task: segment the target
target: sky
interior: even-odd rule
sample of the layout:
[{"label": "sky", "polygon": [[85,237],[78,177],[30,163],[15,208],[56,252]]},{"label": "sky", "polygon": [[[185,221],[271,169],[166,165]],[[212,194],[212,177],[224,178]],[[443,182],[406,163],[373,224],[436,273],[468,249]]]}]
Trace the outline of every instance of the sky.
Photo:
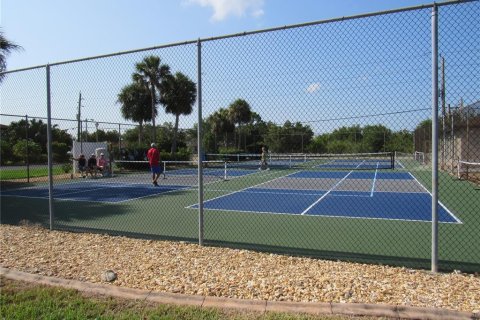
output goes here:
[{"label": "sky", "polygon": [[427,0],[399,0],[395,1],[367,0],[174,0],[91,0],[74,1],[54,0],[0,0],[0,24],[6,38],[22,46],[23,50],[13,52],[7,59],[7,69],[11,70],[93,56],[150,47],[159,45],[206,38],[217,36],[347,16],[432,3]]},{"label": "sky", "polygon": [[[383,124],[394,130],[413,130],[418,123],[430,116],[431,100],[431,10],[425,9],[278,31],[202,42],[203,118],[238,99],[245,99],[263,119],[281,125],[288,121],[310,125],[316,134],[329,132],[342,126]],[[75,1],[53,0],[0,0],[0,25],[5,37],[24,48],[7,56],[7,71],[158,46],[265,29],[430,4],[429,0],[336,0],[91,0]],[[81,118],[93,122],[125,122],[120,113],[118,94],[123,87],[129,84],[136,64],[147,54],[156,54],[176,72],[182,72],[195,82],[197,77],[197,44],[189,44],[52,66],[52,117],[75,120],[78,114],[78,97],[82,93]],[[476,58],[480,33],[474,31],[479,26],[478,3],[471,5],[442,7],[440,16],[441,52],[447,59],[447,78],[450,82],[447,99],[454,105],[463,98],[467,103],[478,99],[479,93],[474,84],[478,73]],[[44,117],[46,112],[45,89],[45,69],[38,68],[9,74],[0,87],[0,113]],[[180,128],[190,128],[198,121],[195,104],[193,113],[181,119]],[[173,116],[160,111],[156,124],[174,121]],[[76,122],[60,124],[75,133]],[[13,119],[3,116],[0,122],[7,125]]]}]

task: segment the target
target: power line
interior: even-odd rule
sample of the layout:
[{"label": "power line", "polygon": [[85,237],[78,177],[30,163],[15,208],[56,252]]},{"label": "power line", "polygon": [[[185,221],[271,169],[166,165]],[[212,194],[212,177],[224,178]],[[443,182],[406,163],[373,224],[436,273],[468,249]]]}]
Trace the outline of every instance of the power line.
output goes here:
[{"label": "power line", "polygon": [[313,123],[331,121],[345,120],[356,119],[374,117],[378,116],[382,116],[398,114],[410,113],[414,112],[427,111],[432,110],[429,108],[424,108],[420,109],[416,109],[399,111],[386,113],[374,114],[363,115],[357,116],[347,117],[335,118],[323,119],[307,121],[302,121],[299,123]]}]

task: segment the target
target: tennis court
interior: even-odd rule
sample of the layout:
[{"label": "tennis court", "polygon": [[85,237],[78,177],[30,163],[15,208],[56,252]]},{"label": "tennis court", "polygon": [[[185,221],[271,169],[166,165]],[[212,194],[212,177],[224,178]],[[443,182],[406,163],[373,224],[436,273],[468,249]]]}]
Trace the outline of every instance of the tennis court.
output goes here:
[{"label": "tennis court", "polygon": [[[252,165],[256,165],[254,161],[228,163],[221,161],[206,161],[203,169],[204,183],[208,185],[222,180],[227,183],[222,186],[228,188],[214,191],[220,194],[206,199],[203,207],[208,210],[222,210],[263,214],[267,213],[331,217],[417,221],[431,221],[431,195],[410,172],[397,172],[378,169],[392,166],[388,160],[358,159],[341,159],[318,162],[318,159],[282,159],[272,160],[273,166],[291,168],[293,163],[308,170],[289,171],[272,179],[242,189],[231,191],[228,187],[228,180],[255,174],[260,175],[265,173],[251,169]],[[67,183],[56,184],[53,190],[53,198],[60,200],[119,203],[150,197],[164,197],[173,192],[195,189],[198,184],[197,169],[176,164],[173,168],[164,166],[164,173],[158,187],[152,186],[150,173],[143,171],[99,179],[77,179]],[[48,198],[50,190],[45,185],[1,191],[1,195],[28,198]],[[450,210],[440,203],[439,210],[439,221],[446,223],[462,223]],[[346,169],[342,171],[330,171],[329,168]],[[187,208],[198,208],[198,204],[192,204]],[[361,170],[372,168],[376,170]]]},{"label": "tennis court", "polygon": [[[369,159],[328,159],[318,160],[284,159],[270,162],[270,170],[258,170],[259,164],[256,158],[205,164],[203,168],[205,229],[208,243],[228,243],[234,246],[243,246],[290,252],[307,252],[313,254],[352,252],[361,244],[361,259],[384,257],[394,263],[398,257],[415,259],[411,263],[428,262],[431,225],[431,195],[427,189],[431,174],[413,161],[403,158],[396,161],[395,168],[380,169],[383,159],[373,162]],[[165,177],[159,180],[159,187],[153,187],[147,163],[136,162],[117,166],[114,177],[58,180],[53,184],[53,194],[56,228],[71,230],[91,230],[123,235],[127,234],[196,241],[198,234],[198,172],[193,163],[173,164],[166,166]],[[2,220],[17,223],[23,219],[48,225],[48,185],[44,182],[32,184],[15,183],[1,190]],[[468,184],[441,174],[442,181],[449,181],[459,190],[454,197],[442,193],[438,210],[441,231],[456,234],[456,242],[448,242],[443,245],[449,248],[463,246],[469,239],[464,236],[466,231],[476,229],[478,225],[472,212],[461,210]],[[448,257],[449,261],[461,261],[462,265],[478,258],[461,249]],[[372,235],[383,240],[374,242],[367,240]],[[322,164],[336,165],[339,169],[331,169]],[[378,169],[362,169],[364,165],[373,166]]]},{"label": "tennis court", "polygon": [[[117,203],[152,196],[159,195],[186,188],[185,186],[179,185],[165,185],[155,188],[150,184],[104,183],[93,180],[84,182],[80,180],[77,183],[56,184],[53,190],[53,197],[58,200],[85,201],[96,202]],[[45,186],[38,186],[33,187],[2,191],[1,196],[11,196],[27,198],[49,198],[49,189]]]},{"label": "tennis court", "polygon": [[[151,182],[151,174],[144,170],[131,171],[126,174],[117,174],[112,177],[100,177],[96,179],[89,178],[83,179],[74,179],[70,181],[55,184],[53,190],[53,197],[57,200],[82,201],[110,203],[120,203],[149,197],[165,195],[172,192],[191,189],[198,186],[197,168],[192,168],[178,167],[174,169],[165,170],[159,181],[159,187],[153,186]],[[13,197],[49,199],[49,190],[47,185],[42,185],[33,186],[11,189],[5,189],[0,191],[0,195]],[[226,179],[226,168],[222,161],[221,165],[204,169],[203,174],[205,183],[209,183],[219,181]],[[232,169],[227,171],[230,177],[234,177],[248,175],[257,171],[251,170],[240,170]]]},{"label": "tennis court", "polygon": [[[321,216],[349,218],[380,219],[418,221],[431,221],[431,195],[409,172],[353,171],[299,171],[250,187],[208,200],[204,203],[204,209],[215,210],[240,211],[245,212]],[[439,205],[439,221],[446,223],[462,223],[459,219],[442,204]],[[352,165],[347,162],[346,167]],[[195,204],[192,208],[199,207]]]}]

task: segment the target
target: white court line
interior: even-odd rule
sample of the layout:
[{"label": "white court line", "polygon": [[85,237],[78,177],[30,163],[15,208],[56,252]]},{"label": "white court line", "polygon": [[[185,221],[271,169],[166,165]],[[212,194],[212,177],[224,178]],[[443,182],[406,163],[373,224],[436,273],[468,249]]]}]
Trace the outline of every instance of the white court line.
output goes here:
[{"label": "white court line", "polygon": [[[72,191],[68,191],[68,189],[58,189],[57,187],[56,191],[60,194],[54,194],[53,198],[57,197],[61,196],[77,194],[82,193],[89,193],[93,191],[109,189],[110,188],[121,188],[121,186],[116,185],[110,186],[102,185],[99,187],[88,187],[81,190]],[[54,190],[55,192],[55,187]]]},{"label": "white court line", "polygon": [[[305,215],[306,211],[307,212],[322,200],[331,192],[342,182],[354,171],[352,169],[350,172],[339,181],[329,190],[321,197],[311,205],[302,212],[301,215]],[[365,160],[358,165],[357,166],[355,169],[362,165],[365,161]]]},{"label": "white court line", "polygon": [[[291,193],[279,191],[284,189],[269,189],[272,190],[276,190],[274,191],[251,191],[247,189],[243,191],[243,192],[255,194],[267,194],[286,195],[305,196],[309,196],[314,195],[318,196],[319,194],[319,192],[313,193],[306,193],[301,191],[309,191],[309,190],[305,190],[299,189],[299,193]],[[310,190],[310,191],[314,191],[312,190]]]},{"label": "white court line", "polygon": [[[156,196],[179,191],[186,190],[191,190],[189,186],[184,186],[186,187],[170,190],[171,191],[160,192],[148,195],[140,196],[141,197],[129,198],[127,199],[114,202],[112,203],[120,203],[127,202],[144,198]],[[159,188],[155,190],[161,190],[163,189]]]},{"label": "white court line", "polygon": [[[196,186],[192,186],[189,185],[185,186],[180,187],[182,188],[175,189],[168,191],[146,195],[138,197],[125,199],[120,201],[114,202],[112,203],[119,203],[128,202],[134,200],[142,199],[143,198],[152,197],[169,193],[173,193],[179,191],[187,190],[188,191],[198,191],[198,185]],[[222,179],[223,180],[214,180],[203,185],[208,185],[217,183],[226,181]],[[172,185],[159,185],[162,187],[170,187],[174,185]]]},{"label": "white court line", "polygon": [[[269,180],[256,185],[247,187],[243,189],[238,190],[216,197],[213,198],[208,200],[204,200],[203,203],[205,203],[224,197],[237,193],[242,192],[251,188],[253,188],[279,179],[284,178],[302,171],[297,171],[287,175],[278,177],[272,180]],[[195,206],[199,204],[197,203],[194,204],[187,207],[185,208],[190,208]],[[266,176],[275,174],[278,172],[272,172],[270,173],[263,176]]]},{"label": "white court line", "polygon": [[[409,222],[431,223],[431,221],[423,220],[407,219],[389,218],[367,217],[360,216],[360,217],[351,216],[331,215],[306,215],[302,216],[315,219],[320,218],[351,219],[374,220],[392,221]],[[299,216],[299,214],[293,213],[284,212],[262,211],[242,210],[232,209],[212,208],[208,208],[208,210],[213,211],[232,212],[236,213],[240,212],[252,214],[263,214],[284,215]],[[441,222],[444,223],[452,224],[455,222]],[[187,209],[198,209],[189,207]]]},{"label": "white court line", "polygon": [[[88,187],[86,187],[81,190],[75,190],[75,191],[64,188],[59,188],[54,186],[54,193],[53,198],[60,196],[82,193],[94,191],[99,190],[103,190],[107,188],[115,188],[120,186],[109,187],[111,186],[100,185],[105,187],[92,186]],[[33,190],[44,191],[48,191],[48,189],[37,187],[33,188],[21,188],[13,190],[11,191]],[[44,197],[38,196],[29,196],[17,195],[14,194],[9,196],[15,196],[29,198],[49,198],[49,196]],[[64,184],[70,186],[74,184]],[[55,194],[55,190],[57,193],[59,194]]]},{"label": "white court line", "polygon": [[[324,190],[316,189],[294,189],[299,191],[298,192],[298,193],[293,192],[287,193],[289,192],[282,192],[282,190],[291,190],[293,189],[274,188],[270,188],[268,189],[272,191],[252,191],[244,188],[242,192],[244,192],[256,194],[275,194],[296,195],[300,196],[307,195],[307,196],[314,195],[319,195],[319,192],[323,194]],[[221,189],[204,189],[205,192],[215,192],[219,193],[236,192],[236,191]],[[199,189],[194,189],[197,190]]]},{"label": "white court line", "polygon": [[303,215],[318,203],[322,200],[332,191],[342,182],[354,171],[352,170],[340,180],[331,188],[323,195],[316,201],[302,212],[301,215]]},{"label": "white court line", "polygon": [[[144,198],[151,197],[159,195],[188,189],[191,187],[189,186],[183,186],[179,188],[168,191],[162,192],[156,192],[152,194],[129,198],[124,200],[116,201],[106,201],[101,198],[97,200],[87,200],[83,199],[75,198],[75,194],[79,194],[90,193],[91,191],[104,190],[111,188],[124,188],[133,185],[141,185],[148,186],[144,183],[127,183],[121,184],[116,182],[109,183],[105,182],[99,187],[94,187],[86,188],[76,191],[64,192],[69,190],[68,189],[54,188],[54,190],[60,193],[53,195],[53,200],[58,201],[68,201],[98,203],[105,203],[114,204],[121,203]],[[49,195],[45,196],[32,196],[14,195],[16,194],[8,195],[2,194],[1,196],[17,197],[21,198],[44,199],[49,199]],[[166,186],[166,188],[171,187],[170,185],[162,185],[164,191]],[[157,188],[153,190],[161,191],[162,188]],[[26,190],[27,188],[22,189],[15,189],[15,191],[22,190]],[[43,188],[36,188],[41,191],[46,190]],[[67,198],[60,198],[64,196]],[[70,183],[65,185],[71,185]],[[152,189],[155,187],[151,187]]]},{"label": "white court line", "polygon": [[[79,180],[82,182],[75,182],[63,184],[54,185],[54,190],[61,193],[53,196],[53,200],[66,201],[73,201],[97,203],[104,203],[115,204],[127,202],[144,198],[152,197],[164,194],[187,190],[195,190],[195,186],[183,186],[177,189],[140,196],[118,201],[107,201],[99,199],[97,200],[86,200],[74,198],[68,198],[68,196],[76,194],[99,190],[104,190],[110,188],[124,188],[133,185],[149,185],[145,183],[119,181],[117,182],[104,182]],[[69,186],[78,184],[83,185],[84,182],[93,183],[99,183],[96,187],[91,185],[79,191],[68,191],[68,189],[62,188],[58,188],[58,186]],[[11,191],[20,191],[29,189],[32,190],[38,190],[42,191],[45,190],[45,186],[28,186],[30,187],[11,189]],[[21,198],[48,199],[48,195],[44,197],[38,196],[9,195],[0,193],[1,196],[17,197]],[[216,180],[203,184],[205,185],[209,185],[217,183],[222,183],[226,180]],[[261,173],[254,170],[252,173],[240,176],[233,176],[234,179],[254,174]],[[160,185],[163,187],[168,187],[172,185]],[[67,196],[67,198],[57,198],[61,196]],[[104,186],[100,188],[98,185]],[[272,172],[269,175],[276,173]]]},{"label": "white court line", "polygon": [[[341,195],[343,194],[333,194],[330,196],[335,197],[345,197],[362,198],[372,198],[368,195],[359,195],[345,194]],[[347,192],[353,192],[351,191],[345,191],[345,192],[349,193]]]},{"label": "white court line", "polygon": [[[439,201],[437,202],[445,209],[447,213],[451,215],[458,223],[463,224],[463,222],[452,213],[444,204]],[[432,193],[421,183],[417,180],[415,176],[414,176],[409,172],[407,173],[425,190],[429,195],[433,197]]]},{"label": "white court line", "polygon": [[405,170],[405,166],[399,161],[395,160],[398,166],[399,164],[403,170],[404,168]]},{"label": "white court line", "polygon": [[[118,202],[104,201],[87,200],[81,199],[76,199],[68,198],[64,199],[60,198],[56,198],[54,197],[53,201],[71,201],[80,202],[97,203],[101,202],[102,203],[114,204]],[[17,198],[34,199],[39,199],[46,200],[50,198],[48,197],[28,196],[15,195],[2,195],[2,197],[13,197]]]},{"label": "white court line", "polygon": [[375,173],[372,185],[370,197],[373,197],[376,181],[377,177],[379,162],[377,162],[376,170]]}]

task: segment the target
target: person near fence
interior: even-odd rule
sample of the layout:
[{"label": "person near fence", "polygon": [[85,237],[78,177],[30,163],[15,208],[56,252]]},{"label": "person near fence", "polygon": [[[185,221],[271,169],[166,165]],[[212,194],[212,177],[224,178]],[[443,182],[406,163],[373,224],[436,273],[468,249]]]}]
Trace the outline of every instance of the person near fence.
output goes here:
[{"label": "person near fence", "polygon": [[269,170],[267,159],[267,150],[265,146],[262,147],[261,159],[260,166],[259,170]]},{"label": "person near fence", "polygon": [[79,158],[76,158],[72,157],[73,160],[77,161],[77,168],[82,178],[84,178],[86,177],[87,165],[87,161],[84,155],[80,153]]},{"label": "person near fence", "polygon": [[101,153],[99,158],[97,160],[97,167],[98,171],[103,175],[101,176],[108,176],[110,171],[109,170],[109,164],[105,157],[104,153]]},{"label": "person near fence", "polygon": [[163,171],[161,166],[160,165],[160,153],[158,149],[157,148],[155,143],[151,143],[151,148],[147,151],[147,156],[152,174],[152,182],[154,186],[158,186],[158,179],[162,172]]},{"label": "person near fence", "polygon": [[87,176],[89,172],[91,176],[92,177],[97,177],[98,168],[97,165],[97,160],[95,154],[92,153],[87,163],[87,172],[86,170]]}]

